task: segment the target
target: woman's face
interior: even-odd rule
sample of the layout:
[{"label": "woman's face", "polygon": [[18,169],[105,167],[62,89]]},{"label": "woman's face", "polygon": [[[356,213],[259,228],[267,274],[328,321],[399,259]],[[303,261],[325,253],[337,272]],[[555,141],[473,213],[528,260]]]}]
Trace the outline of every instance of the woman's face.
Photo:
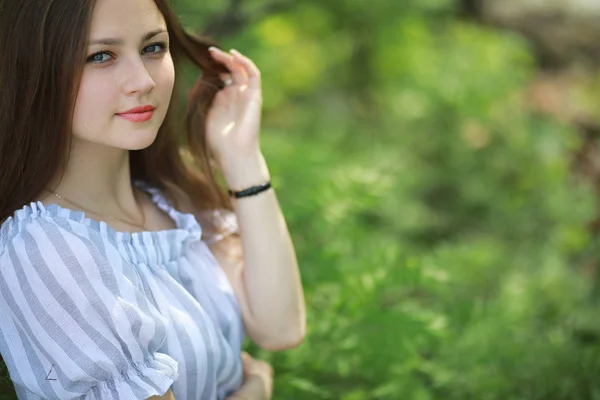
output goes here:
[{"label": "woman's face", "polygon": [[[93,13],[87,58],[76,102],[73,123],[75,142],[83,141],[128,150],[138,150],[148,147],[154,140],[167,112],[173,90],[175,77],[174,64],[168,49],[169,37],[164,19],[153,0],[98,0]],[[126,111],[143,106],[155,107],[153,113],[122,115]]]}]

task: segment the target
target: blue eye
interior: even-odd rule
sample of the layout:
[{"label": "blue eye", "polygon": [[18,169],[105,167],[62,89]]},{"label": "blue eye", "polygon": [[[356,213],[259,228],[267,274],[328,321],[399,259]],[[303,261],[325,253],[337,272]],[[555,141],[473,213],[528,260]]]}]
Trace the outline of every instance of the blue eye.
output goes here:
[{"label": "blue eye", "polygon": [[157,42],[159,43],[154,43],[146,47],[146,49],[154,47],[160,47],[163,49],[150,53],[159,54],[165,52],[168,48],[167,44],[163,42]]},{"label": "blue eye", "polygon": [[89,57],[87,61],[90,62],[97,63],[101,63],[108,60],[106,60],[98,59],[99,56],[108,55],[108,53],[98,53]]},{"label": "blue eye", "polygon": [[[145,48],[143,54],[159,55],[166,52],[168,49],[168,44],[164,42],[158,42],[150,45]],[[110,60],[102,57],[103,56],[113,57],[110,52],[100,52],[92,55],[87,58],[87,62],[95,64],[103,64],[105,63]],[[145,52],[145,50],[153,48],[157,49],[159,50]]]}]

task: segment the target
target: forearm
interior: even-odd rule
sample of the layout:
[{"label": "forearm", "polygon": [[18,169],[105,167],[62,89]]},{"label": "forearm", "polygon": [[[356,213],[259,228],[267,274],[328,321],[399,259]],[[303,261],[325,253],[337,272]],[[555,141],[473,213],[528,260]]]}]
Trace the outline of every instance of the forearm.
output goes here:
[{"label": "forearm", "polygon": [[261,360],[256,360],[246,353],[242,353],[242,361],[244,365],[244,381],[241,387],[233,394],[229,396],[226,400],[268,400],[272,398],[274,372],[272,366],[266,362]]},{"label": "forearm", "polygon": [[[293,346],[303,339],[305,328],[305,306],[300,276],[293,244],[283,215],[277,200],[274,188],[256,195],[234,200],[234,206],[239,225],[244,261],[243,279],[253,326],[259,327],[263,342],[274,348]],[[227,167],[222,169],[223,174],[229,188],[236,190],[263,183],[271,179],[263,155],[259,153],[244,160],[237,160],[233,163],[226,163]]]},{"label": "forearm", "polygon": [[228,397],[227,400],[266,400],[271,398],[270,392],[270,388],[269,386],[273,383],[267,382],[262,378],[257,376],[253,376],[246,379],[243,384],[241,388],[235,393]]}]

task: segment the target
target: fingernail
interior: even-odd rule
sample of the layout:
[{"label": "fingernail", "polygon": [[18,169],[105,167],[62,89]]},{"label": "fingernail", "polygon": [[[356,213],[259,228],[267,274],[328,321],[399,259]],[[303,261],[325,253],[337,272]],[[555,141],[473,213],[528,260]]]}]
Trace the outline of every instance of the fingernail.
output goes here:
[{"label": "fingernail", "polygon": [[241,55],[242,54],[238,51],[234,49],[231,49],[230,52],[233,53],[237,55]]},{"label": "fingernail", "polygon": [[210,51],[215,51],[219,50],[217,47],[211,46],[207,49]]}]

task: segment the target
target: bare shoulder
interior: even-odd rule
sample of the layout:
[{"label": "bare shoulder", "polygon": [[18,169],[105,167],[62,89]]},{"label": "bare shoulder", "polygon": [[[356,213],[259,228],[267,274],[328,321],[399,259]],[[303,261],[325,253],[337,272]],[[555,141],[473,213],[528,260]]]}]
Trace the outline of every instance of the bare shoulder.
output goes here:
[{"label": "bare shoulder", "polygon": [[[203,227],[203,236],[206,243],[218,263],[224,271],[235,290],[239,291],[241,276],[243,269],[243,252],[240,234],[228,232],[226,235],[221,235],[216,232],[209,233],[211,229],[207,229],[206,223],[208,223],[206,217],[212,213],[206,213],[202,214],[198,209],[194,207],[189,197],[184,191],[179,188],[173,188],[171,191],[176,206],[181,212],[194,214],[201,225],[205,223]],[[215,220],[210,222],[215,226]],[[217,228],[212,225],[212,229]]]},{"label": "bare shoulder", "polygon": [[178,187],[170,184],[168,188],[175,206],[180,212],[194,215],[203,228],[203,235],[207,243],[215,255],[228,258],[238,258],[241,254],[241,240],[237,228],[237,222],[234,212],[226,209],[212,210],[201,210],[196,207],[190,197],[185,191]]},{"label": "bare shoulder", "polygon": [[240,260],[243,256],[242,252],[242,248],[241,239],[239,235],[235,234],[223,238],[217,241],[210,243],[209,246],[214,255],[218,258],[221,263],[226,262],[236,262]]}]

